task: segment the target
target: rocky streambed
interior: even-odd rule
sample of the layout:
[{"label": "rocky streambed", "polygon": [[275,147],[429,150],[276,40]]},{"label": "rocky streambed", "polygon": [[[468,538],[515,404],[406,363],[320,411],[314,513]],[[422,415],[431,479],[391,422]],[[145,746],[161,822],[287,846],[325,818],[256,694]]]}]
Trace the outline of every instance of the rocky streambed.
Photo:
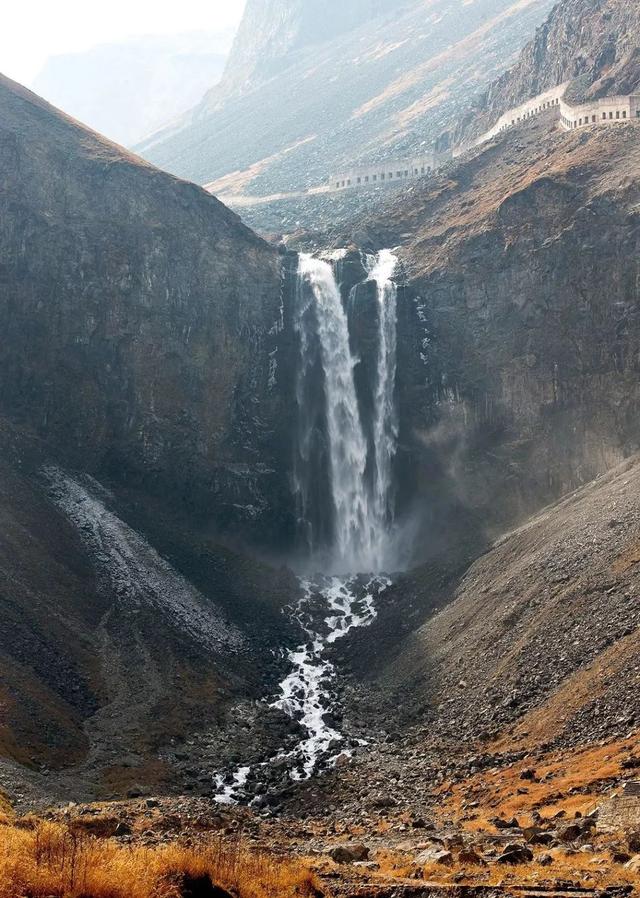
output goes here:
[{"label": "rocky streambed", "polygon": [[348,759],[356,747],[364,741],[342,731],[340,703],[335,692],[337,671],[329,655],[330,646],[354,629],[368,626],[376,617],[376,599],[391,583],[384,575],[338,577],[324,576],[301,581],[302,597],[292,612],[306,638],[304,642],[286,653],[290,670],[280,683],[278,693],[266,703],[267,708],[282,711],[296,726],[295,735],[272,756],[256,764],[242,763],[234,769],[215,774],[216,801],[221,804],[249,803],[258,808],[278,803],[283,789],[287,789],[292,783],[307,779],[320,770],[332,767]]}]

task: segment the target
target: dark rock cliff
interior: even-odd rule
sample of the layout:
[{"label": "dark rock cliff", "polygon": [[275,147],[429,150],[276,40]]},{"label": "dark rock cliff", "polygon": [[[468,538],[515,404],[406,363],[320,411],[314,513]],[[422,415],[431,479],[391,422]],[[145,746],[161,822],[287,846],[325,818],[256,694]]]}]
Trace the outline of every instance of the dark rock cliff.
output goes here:
[{"label": "dark rock cliff", "polygon": [[[247,543],[279,551],[290,535],[290,405],[285,377],[286,347],[281,344],[284,302],[281,257],[210,194],[161,172],[71,120],[19,86],[0,80],[0,321],[4,337],[0,351],[0,443],[2,542],[0,549],[0,784],[15,795],[92,796],[148,787],[210,789],[213,772],[248,740],[247,752],[280,736],[262,728],[247,739],[252,700],[272,691],[283,670],[274,650],[301,637],[281,611],[298,594],[294,576],[247,557]],[[198,738],[198,782],[189,764]],[[188,736],[192,747],[184,753],[176,749]]]},{"label": "dark rock cliff", "polygon": [[284,399],[274,386],[282,303],[279,255],[248,230],[232,212],[196,186],[171,178],[87,130],[11,82],[0,81],[0,319],[4,336],[0,353],[0,392],[3,411],[42,434],[69,464],[162,494],[191,509],[203,522],[250,539],[256,532],[278,534],[287,522],[277,521],[276,530],[264,526],[269,515],[278,516],[279,498],[287,489],[280,422]]},{"label": "dark rock cliff", "polygon": [[[553,123],[537,122],[434,179],[408,191],[381,218],[356,225],[358,237],[374,246],[401,246],[415,308],[407,325],[400,319],[405,433],[404,445],[423,521],[437,508],[432,528],[424,532],[417,550],[427,556],[441,539],[443,522],[467,509],[473,517],[498,530],[612,466],[640,446],[638,267],[640,234],[637,209],[640,186],[637,124],[573,135],[556,132]],[[410,341],[424,341],[422,363]]]}]

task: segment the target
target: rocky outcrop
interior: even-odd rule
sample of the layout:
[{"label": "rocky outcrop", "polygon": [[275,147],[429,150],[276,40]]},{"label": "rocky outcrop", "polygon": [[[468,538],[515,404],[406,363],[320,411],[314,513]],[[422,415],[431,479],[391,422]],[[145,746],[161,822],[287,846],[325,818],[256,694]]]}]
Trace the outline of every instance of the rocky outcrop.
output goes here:
[{"label": "rocky outcrop", "polygon": [[271,517],[276,544],[286,523],[278,495],[288,494],[282,447],[285,400],[274,384],[281,316],[281,264],[278,254],[245,227],[236,216],[203,190],[164,174],[77,124],[17,85],[0,81],[0,190],[4,212],[0,226],[0,319],[5,336],[0,351],[0,389],[4,412],[47,438],[65,463],[158,494],[191,509],[206,526],[220,526],[242,538],[270,531],[260,523]]},{"label": "rocky outcrop", "polygon": [[503,112],[559,84],[572,81],[567,94],[569,100],[583,102],[609,95],[626,95],[640,90],[640,11],[637,5],[626,0],[564,0],[556,5],[531,42],[524,48],[517,63],[495,81],[478,103],[463,119],[459,136],[477,135],[490,128]]},{"label": "rocky outcrop", "polygon": [[[79,125],[13,83],[0,80],[0,320],[5,337],[0,350],[0,443],[2,462],[3,545],[0,551],[0,701],[0,785],[13,796],[119,794],[161,783],[163,788],[211,789],[213,774],[246,742],[249,754],[270,740],[270,717],[247,738],[253,700],[270,693],[283,671],[274,650],[301,637],[281,612],[298,595],[294,576],[254,561],[237,549],[255,541],[278,551],[286,541],[291,502],[288,480],[289,438],[287,381],[280,376],[283,293],[280,256],[215,199],[196,187],[166,175]],[[198,754],[197,774],[189,761]]]}]

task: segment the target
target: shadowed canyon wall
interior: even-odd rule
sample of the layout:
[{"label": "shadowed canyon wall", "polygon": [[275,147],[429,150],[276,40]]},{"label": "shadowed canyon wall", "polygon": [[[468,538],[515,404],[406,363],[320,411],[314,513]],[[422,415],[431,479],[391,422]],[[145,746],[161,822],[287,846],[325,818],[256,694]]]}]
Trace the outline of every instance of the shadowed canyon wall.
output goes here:
[{"label": "shadowed canyon wall", "polygon": [[0,356],[0,388],[4,410],[46,437],[70,464],[166,493],[231,533],[237,526],[247,537],[256,527],[266,534],[265,518],[278,503],[274,497],[289,489],[279,461],[283,452],[276,424],[281,417],[283,398],[273,388],[274,352],[282,314],[280,259],[276,252],[247,229],[234,214],[201,189],[163,174],[70,120],[13,83],[0,81],[0,193],[3,211],[0,221],[0,310],[4,335]]}]

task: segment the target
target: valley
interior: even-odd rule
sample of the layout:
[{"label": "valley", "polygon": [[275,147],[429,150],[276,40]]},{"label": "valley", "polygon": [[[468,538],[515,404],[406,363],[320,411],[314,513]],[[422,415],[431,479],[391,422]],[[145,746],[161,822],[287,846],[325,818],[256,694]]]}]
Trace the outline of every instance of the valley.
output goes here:
[{"label": "valley", "polygon": [[[146,159],[102,137],[13,81],[0,76],[0,518],[0,898],[516,898],[622,898],[640,889],[640,378],[640,116],[636,10],[625,0],[563,0],[547,3],[360,0],[341,17],[331,4],[249,0],[223,79],[192,112],[139,148]],[[413,160],[400,188],[385,183],[401,158]]]}]

